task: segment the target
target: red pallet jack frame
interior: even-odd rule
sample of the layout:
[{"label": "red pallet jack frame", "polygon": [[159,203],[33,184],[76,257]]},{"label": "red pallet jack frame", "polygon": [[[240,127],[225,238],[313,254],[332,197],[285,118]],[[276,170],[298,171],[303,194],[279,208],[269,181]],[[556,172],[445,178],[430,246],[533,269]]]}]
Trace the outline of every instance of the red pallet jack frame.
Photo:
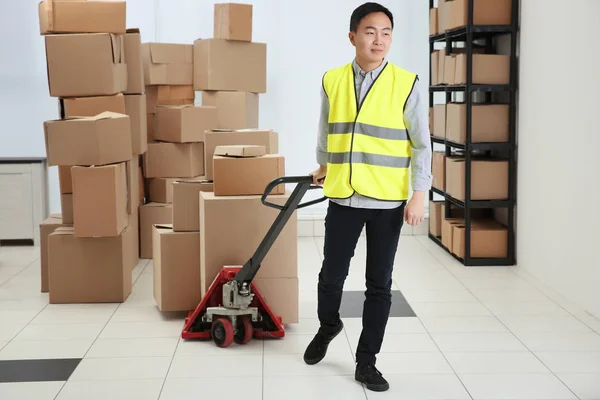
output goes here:
[{"label": "red pallet jack frame", "polygon": [[[281,338],[285,336],[285,330],[281,318],[275,314],[258,289],[252,281],[259,269],[263,260],[295,210],[324,201],[325,197],[299,204],[302,198],[308,190],[322,187],[314,184],[312,176],[302,176],[298,177],[283,177],[275,179],[267,185],[261,200],[263,204],[280,210],[280,212],[252,257],[242,266],[224,266],[195,310],[188,314],[181,337],[187,339],[213,340],[218,347],[226,347],[233,343],[242,344],[248,343],[252,338]],[[283,206],[269,202],[267,198],[277,185],[296,183],[295,189]]]}]

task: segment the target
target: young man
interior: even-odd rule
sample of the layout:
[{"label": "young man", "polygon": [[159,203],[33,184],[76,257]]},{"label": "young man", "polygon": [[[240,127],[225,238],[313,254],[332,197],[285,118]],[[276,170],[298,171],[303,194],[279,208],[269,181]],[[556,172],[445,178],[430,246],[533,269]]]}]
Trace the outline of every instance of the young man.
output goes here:
[{"label": "young man", "polygon": [[[375,366],[376,356],[380,351],[391,306],[392,272],[401,229],[404,221],[413,226],[423,222],[425,195],[431,184],[431,146],[428,124],[427,108],[422,103],[416,86],[418,80],[416,75],[398,67],[386,60],[392,40],[393,16],[388,9],[376,3],[366,3],[356,9],[351,16],[349,38],[357,50],[353,62],[326,72],[322,82],[322,106],[317,153],[319,168],[311,173],[315,183],[323,184],[324,194],[330,199],[325,224],[324,259],[318,282],[318,316],[321,327],[303,355],[305,362],[312,365],[318,363],[325,357],[329,343],[344,329],[339,313],[344,284],[358,239],[365,225],[367,238],[366,295],[363,312],[363,330],[357,347],[355,379],[373,391],[386,391],[390,386]],[[412,180],[413,195],[409,201],[409,180]]]}]

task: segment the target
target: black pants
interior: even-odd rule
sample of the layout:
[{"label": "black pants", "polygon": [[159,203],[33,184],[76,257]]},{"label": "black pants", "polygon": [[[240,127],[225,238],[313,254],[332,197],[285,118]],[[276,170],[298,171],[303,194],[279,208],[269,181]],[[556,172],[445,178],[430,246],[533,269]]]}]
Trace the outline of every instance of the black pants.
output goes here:
[{"label": "black pants", "polygon": [[318,290],[318,315],[323,331],[330,332],[336,327],[340,319],[339,310],[341,302],[344,282],[348,274],[351,259],[354,255],[357,242],[364,226],[366,225],[367,248],[366,271],[366,290],[362,321],[363,328],[357,348],[356,361],[360,363],[375,363],[377,355],[380,351],[391,306],[392,271],[402,225],[405,205],[389,210],[361,209],[342,206],[330,201],[325,221],[324,259],[319,277]]}]

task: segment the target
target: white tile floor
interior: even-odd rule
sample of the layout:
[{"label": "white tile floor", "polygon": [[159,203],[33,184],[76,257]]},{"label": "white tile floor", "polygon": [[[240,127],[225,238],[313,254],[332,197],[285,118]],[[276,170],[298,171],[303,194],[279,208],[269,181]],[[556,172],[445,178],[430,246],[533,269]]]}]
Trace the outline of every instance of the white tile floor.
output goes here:
[{"label": "white tile floor", "polygon": [[[39,248],[4,248],[0,249],[0,360],[79,357],[84,358],[68,382],[0,383],[0,399],[76,399],[179,400],[233,396],[251,399],[328,399],[335,397],[341,399],[600,399],[600,322],[540,284],[519,268],[465,268],[423,236],[402,236],[394,274],[394,287],[401,290],[419,318],[397,318],[389,321],[386,339],[377,364],[391,383],[391,390],[385,393],[368,393],[353,380],[353,353],[360,333],[361,319],[346,319],[345,334],[334,340],[326,359],[318,366],[306,366],[301,356],[318,325],[315,318],[316,296],[315,282],[322,258],[323,237],[303,237],[299,238],[300,304],[301,323],[287,326],[287,338],[266,342],[254,341],[247,346],[218,349],[211,343],[180,341],[183,315],[158,313],[152,295],[152,262],[143,259],[134,271],[134,291],[125,304],[73,305],[48,305],[48,295],[40,293]],[[359,244],[345,288],[363,291],[365,243],[364,236]]]}]

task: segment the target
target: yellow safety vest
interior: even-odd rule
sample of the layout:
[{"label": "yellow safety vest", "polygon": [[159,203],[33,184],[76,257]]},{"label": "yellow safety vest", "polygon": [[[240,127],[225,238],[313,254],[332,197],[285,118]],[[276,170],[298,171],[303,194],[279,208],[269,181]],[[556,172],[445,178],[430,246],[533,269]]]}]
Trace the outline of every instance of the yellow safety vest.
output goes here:
[{"label": "yellow safety vest", "polygon": [[325,196],[332,198],[349,198],[356,192],[364,196],[381,200],[394,201],[407,200],[409,192],[409,170],[411,155],[411,146],[404,120],[403,110],[418,76],[387,62],[364,99],[363,104],[358,104],[356,93],[355,78],[352,63],[327,71],[323,78],[323,87],[328,97],[330,105],[329,118],[327,175],[323,187]]}]

